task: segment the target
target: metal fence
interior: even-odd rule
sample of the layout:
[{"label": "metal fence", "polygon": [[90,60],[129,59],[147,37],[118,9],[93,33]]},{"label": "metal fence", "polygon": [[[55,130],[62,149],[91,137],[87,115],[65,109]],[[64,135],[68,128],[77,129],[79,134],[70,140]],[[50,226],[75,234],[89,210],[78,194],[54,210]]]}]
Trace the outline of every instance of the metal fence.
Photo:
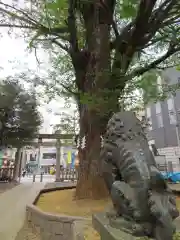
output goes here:
[{"label": "metal fence", "polygon": [[65,169],[61,169],[60,172],[60,179],[59,177],[60,181],[64,182],[62,181],[70,181],[72,182],[77,181],[78,177],[78,171],[76,169],[70,168],[63,168]]},{"label": "metal fence", "polygon": [[167,170],[167,166],[164,164],[157,164],[158,170],[161,172],[166,172]]},{"label": "metal fence", "polygon": [[5,182],[8,182],[12,180],[13,179],[13,175],[14,169],[13,167],[4,167],[0,168],[0,181],[3,182],[1,181]]},{"label": "metal fence", "polygon": [[161,163],[157,164],[158,169],[160,170],[158,171],[165,172],[174,172],[175,168],[175,166],[171,161],[167,161],[169,162],[162,164],[164,163]]},{"label": "metal fence", "polygon": [[[60,169],[60,174],[58,180],[58,181],[63,182],[73,182],[77,181],[78,177],[78,171],[76,169],[68,168],[62,168],[64,169]],[[44,174],[42,172],[39,174],[33,173],[35,174],[31,175],[33,179],[32,178],[33,182],[41,181],[40,182],[48,181],[48,178],[50,182],[51,181],[52,181],[53,176],[54,177],[54,181],[56,180],[55,173],[54,175],[50,175]],[[52,178],[49,178],[50,177],[52,176]],[[27,176],[28,178],[28,175]]]}]

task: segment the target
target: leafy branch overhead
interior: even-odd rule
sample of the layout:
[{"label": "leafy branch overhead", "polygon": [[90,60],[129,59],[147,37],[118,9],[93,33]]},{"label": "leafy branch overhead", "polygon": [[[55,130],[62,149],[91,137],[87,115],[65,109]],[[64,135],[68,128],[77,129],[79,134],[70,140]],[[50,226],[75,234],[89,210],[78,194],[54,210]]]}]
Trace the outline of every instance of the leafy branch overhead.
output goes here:
[{"label": "leafy branch overhead", "polygon": [[[74,83],[70,79],[70,84],[63,84],[65,90],[75,95],[78,101],[78,91],[85,99],[87,92],[91,97],[95,85],[104,96],[105,89],[111,92],[109,96],[116,90],[118,97],[127,84],[133,79],[142,75],[152,69],[160,68],[164,68],[169,66],[178,65],[179,52],[180,48],[180,2],[177,0],[164,0],[160,1],[156,0],[128,0],[130,1],[122,0],[101,0],[97,1],[89,0],[58,0],[50,1],[30,0],[22,6],[17,0],[12,6],[0,1],[0,27],[19,28],[24,29],[25,33],[29,33],[30,42],[30,46],[34,47],[40,44],[51,44],[52,49],[59,55],[62,55],[61,49],[64,55],[68,54],[70,56],[74,70]],[[86,72],[89,63],[94,61],[98,63],[96,50],[92,45],[92,36],[96,33],[95,40],[99,37],[95,29],[99,29],[100,34],[103,36],[102,26],[108,26],[110,31],[109,39],[107,34],[110,56],[110,68],[108,68],[108,80],[103,83],[94,79],[89,93]],[[99,36],[100,45],[98,46],[99,52],[103,46],[103,37]]]}]

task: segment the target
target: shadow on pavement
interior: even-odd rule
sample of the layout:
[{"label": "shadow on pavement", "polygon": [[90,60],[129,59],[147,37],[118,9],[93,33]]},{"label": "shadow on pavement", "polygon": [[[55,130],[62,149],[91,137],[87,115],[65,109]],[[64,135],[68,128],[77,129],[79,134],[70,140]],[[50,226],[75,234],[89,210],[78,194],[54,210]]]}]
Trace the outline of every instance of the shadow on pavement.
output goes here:
[{"label": "shadow on pavement", "polygon": [[8,183],[6,182],[0,182],[0,194],[4,193],[4,192],[13,188],[19,185],[19,183],[15,182]]}]

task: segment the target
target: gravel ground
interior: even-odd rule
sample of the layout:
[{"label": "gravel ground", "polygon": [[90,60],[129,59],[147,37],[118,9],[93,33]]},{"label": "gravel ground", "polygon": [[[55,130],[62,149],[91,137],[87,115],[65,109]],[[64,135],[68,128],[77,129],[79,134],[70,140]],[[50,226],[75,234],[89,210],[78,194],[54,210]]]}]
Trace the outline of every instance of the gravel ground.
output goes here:
[{"label": "gravel ground", "polygon": [[21,229],[18,233],[15,239],[16,240],[41,240],[40,235],[39,237],[38,231],[36,231],[33,229],[31,227],[28,223],[24,223],[23,227]]}]

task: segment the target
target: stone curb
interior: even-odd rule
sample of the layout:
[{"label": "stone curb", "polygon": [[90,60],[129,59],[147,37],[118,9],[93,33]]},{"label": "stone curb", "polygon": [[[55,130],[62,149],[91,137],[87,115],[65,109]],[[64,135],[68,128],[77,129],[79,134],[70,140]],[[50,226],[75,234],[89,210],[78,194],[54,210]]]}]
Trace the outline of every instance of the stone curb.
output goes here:
[{"label": "stone curb", "polygon": [[[81,231],[79,233],[79,226],[83,226],[83,222],[88,221],[90,220],[82,217],[62,215],[50,213],[42,212],[39,208],[35,206],[41,194],[53,191],[60,190],[72,189],[76,187],[73,183],[72,186],[53,187],[49,188],[45,186],[45,188],[39,191],[32,204],[27,205],[26,208],[26,220],[39,234],[42,240],[70,240],[81,239],[83,240],[83,236],[79,236],[79,235]],[[78,227],[78,234],[77,231],[77,225]]]},{"label": "stone curb", "polygon": [[[179,186],[180,184],[168,183],[168,187],[170,188],[173,193],[173,194],[178,195],[180,195],[180,187]],[[178,184],[178,188],[177,186]]]},{"label": "stone curb", "polygon": [[180,190],[172,190],[173,194],[176,195],[180,195]]}]

